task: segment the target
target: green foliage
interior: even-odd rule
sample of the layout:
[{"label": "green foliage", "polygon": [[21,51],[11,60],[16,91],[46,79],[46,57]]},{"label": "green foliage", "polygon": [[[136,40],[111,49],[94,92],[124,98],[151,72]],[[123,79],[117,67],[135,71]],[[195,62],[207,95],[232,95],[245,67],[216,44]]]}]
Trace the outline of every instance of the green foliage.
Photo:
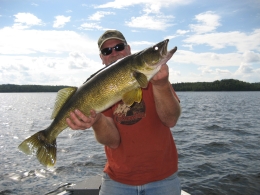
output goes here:
[{"label": "green foliage", "polygon": [[[213,82],[198,82],[190,83],[192,82],[182,83],[178,83],[172,84],[173,88],[177,91],[260,91],[260,83],[249,83],[237,80],[231,79],[226,79],[218,81],[220,80],[218,80]],[[9,92],[56,92],[61,89],[70,86],[59,86],[37,85],[22,85],[6,84],[2,84],[4,85],[0,85],[0,93]]]},{"label": "green foliage", "polygon": [[56,92],[61,89],[69,86],[57,86],[39,85],[22,85],[6,84],[2,84],[4,85],[0,85],[0,93],[2,93],[7,92],[5,93],[14,92]]},{"label": "green foliage", "polygon": [[177,91],[260,91],[260,83],[249,83],[237,80],[231,79],[226,79],[219,81],[219,80],[212,82],[204,82],[184,83],[178,83],[172,84],[172,85],[176,92]]}]

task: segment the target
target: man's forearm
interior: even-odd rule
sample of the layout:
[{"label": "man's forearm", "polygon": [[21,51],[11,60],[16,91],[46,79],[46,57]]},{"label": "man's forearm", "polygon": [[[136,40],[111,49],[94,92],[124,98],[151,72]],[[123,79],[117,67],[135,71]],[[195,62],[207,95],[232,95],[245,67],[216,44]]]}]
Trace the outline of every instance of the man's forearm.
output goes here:
[{"label": "man's forearm", "polygon": [[178,99],[174,96],[172,87],[169,82],[169,84],[168,85],[160,86],[161,87],[155,86],[153,86],[153,89],[155,104],[157,112],[158,115],[160,119],[166,126],[171,127],[175,126],[181,113],[181,108]]},{"label": "man's forearm", "polygon": [[116,148],[119,146],[120,142],[120,136],[119,132],[116,127],[114,123],[112,118],[106,117],[105,115],[101,114],[100,119],[94,123],[92,127],[93,127],[95,135],[96,138],[98,142],[111,148]]}]

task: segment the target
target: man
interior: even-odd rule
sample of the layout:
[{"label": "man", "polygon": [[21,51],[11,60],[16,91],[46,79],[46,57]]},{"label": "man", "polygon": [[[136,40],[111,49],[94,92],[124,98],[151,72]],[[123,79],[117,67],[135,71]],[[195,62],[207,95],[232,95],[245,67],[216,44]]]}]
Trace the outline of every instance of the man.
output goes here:
[{"label": "man", "polygon": [[[161,70],[151,79],[147,88],[142,90],[143,97],[141,102],[128,107],[121,101],[116,104],[102,113],[96,114],[94,110],[91,111],[91,116],[87,117],[78,110],[73,111],[67,121],[68,125],[74,130],[79,129],[83,130],[92,127],[94,131],[97,141],[104,145],[107,158],[107,162],[104,169],[104,173],[101,186],[100,195],[139,194],[152,195],[176,195],[181,193],[181,189],[179,180],[177,176],[178,164],[178,158],[177,151],[170,129],[176,124],[181,112],[178,98],[168,80],[169,73],[167,64],[161,66]],[[116,30],[108,30],[98,39],[98,46],[100,50],[100,57],[104,65],[109,65],[119,59],[131,54],[131,49],[122,33]]]}]

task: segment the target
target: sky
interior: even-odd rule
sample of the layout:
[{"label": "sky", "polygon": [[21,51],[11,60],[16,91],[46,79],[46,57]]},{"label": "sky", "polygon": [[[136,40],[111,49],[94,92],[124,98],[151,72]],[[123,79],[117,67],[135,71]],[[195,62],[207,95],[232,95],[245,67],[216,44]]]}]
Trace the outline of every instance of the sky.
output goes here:
[{"label": "sky", "polygon": [[110,29],[116,29],[122,32],[131,48],[133,54],[166,39],[170,40],[168,46],[169,50],[176,46],[179,48],[171,59],[167,62],[170,73],[169,78],[171,83],[190,82],[211,82],[224,79],[236,79],[251,83],[260,82],[260,0],[219,0],[215,1],[203,0],[94,0],[0,0],[0,84],[7,84],[62,85],[79,86],[92,74],[103,67],[97,44],[97,40],[104,31]]}]

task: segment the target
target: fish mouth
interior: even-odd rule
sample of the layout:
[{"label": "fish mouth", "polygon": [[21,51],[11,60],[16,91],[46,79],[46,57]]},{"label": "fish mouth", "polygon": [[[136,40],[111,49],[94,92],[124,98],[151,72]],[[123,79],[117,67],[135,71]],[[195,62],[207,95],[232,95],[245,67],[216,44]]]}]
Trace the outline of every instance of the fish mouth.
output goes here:
[{"label": "fish mouth", "polygon": [[169,41],[169,39],[167,39],[163,41],[154,46],[156,50],[156,46],[159,50],[160,47],[160,55],[163,57],[170,55],[172,55],[177,51],[177,47],[175,47],[172,49],[168,51],[167,49]]},{"label": "fish mouth", "polygon": [[168,53],[167,49],[169,41],[169,39],[165,39],[167,40],[163,41],[163,44],[161,54],[163,56],[167,55],[167,51]]},{"label": "fish mouth", "polygon": [[162,42],[160,43],[164,44],[162,46],[161,55],[163,56],[172,55],[177,51],[177,47],[176,46],[172,49],[168,51],[167,49],[169,41],[169,39],[167,39]]}]

